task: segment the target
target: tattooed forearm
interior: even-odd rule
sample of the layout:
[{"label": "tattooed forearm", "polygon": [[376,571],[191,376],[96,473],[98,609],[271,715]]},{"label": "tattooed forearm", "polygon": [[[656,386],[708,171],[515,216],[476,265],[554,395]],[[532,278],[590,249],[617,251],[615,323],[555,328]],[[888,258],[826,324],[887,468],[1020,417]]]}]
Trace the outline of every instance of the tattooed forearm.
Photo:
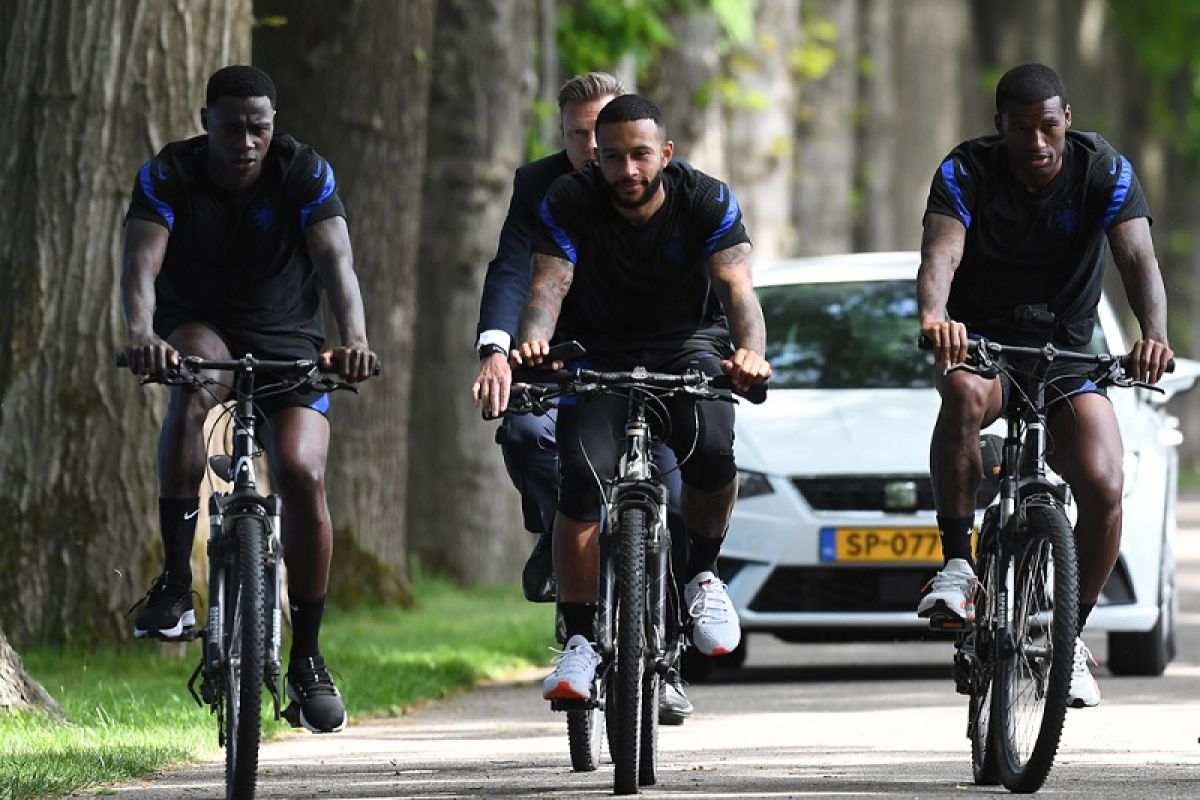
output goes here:
[{"label": "tattooed forearm", "polygon": [[533,275],[528,298],[519,320],[518,341],[523,342],[539,340],[549,341],[554,333],[563,300],[572,283],[574,266],[570,261],[537,252],[534,256]]},{"label": "tattooed forearm", "polygon": [[750,259],[751,247],[748,243],[743,243],[712,254],[709,261],[710,278],[728,319],[734,346],[762,355],[765,351],[765,322],[762,310],[753,288]]},{"label": "tattooed forearm", "polygon": [[944,320],[953,277],[960,262],[965,244],[966,229],[958,219],[930,212],[925,218],[921,248],[921,261],[917,278],[919,313],[922,320],[935,319]]}]

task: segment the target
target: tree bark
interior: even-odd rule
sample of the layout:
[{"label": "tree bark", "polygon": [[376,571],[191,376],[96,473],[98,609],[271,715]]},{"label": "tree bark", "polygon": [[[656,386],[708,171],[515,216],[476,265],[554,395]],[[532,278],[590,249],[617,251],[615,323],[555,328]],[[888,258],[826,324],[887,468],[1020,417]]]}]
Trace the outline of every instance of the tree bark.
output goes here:
[{"label": "tree bark", "polygon": [[795,236],[791,215],[796,90],[791,77],[791,54],[799,40],[799,0],[760,0],[755,9],[753,39],[749,47],[739,48],[730,55],[738,102],[727,104],[728,136],[728,172],[726,178],[731,184],[742,207],[757,259],[768,260],[793,254]]},{"label": "tree bark", "polygon": [[249,0],[80,4],[63,0],[17,0],[0,17],[5,56],[0,87],[0,201],[8,235],[0,238],[0,272],[7,280],[0,308],[0,536],[5,545],[5,567],[0,573],[0,624],[13,636],[123,635],[122,611],[162,567],[155,508],[154,444],[164,405],[161,391],[146,392],[127,374],[114,369],[113,355],[125,338],[117,303],[122,222],[138,167],[167,142],[197,132],[206,79],[219,65],[248,59],[251,17]]},{"label": "tree bark", "polygon": [[[405,603],[410,600],[406,566],[405,477],[409,462],[408,419],[412,391],[417,243],[422,222],[420,194],[424,169],[434,3],[430,0],[396,2],[297,0],[260,0],[254,7],[259,16],[286,16],[286,25],[258,28],[254,39],[256,62],[273,75],[279,92],[278,128],[315,147],[333,165],[348,213],[356,270],[363,293],[371,346],[382,358],[382,375],[363,384],[359,396],[336,395],[330,416],[333,428],[326,484],[335,537],[330,598],[345,605],[364,600]],[[337,344],[337,327],[328,324],[330,346]]]},{"label": "tree bark", "polygon": [[20,657],[10,645],[0,625],[0,711],[18,711],[37,710],[62,715],[62,710],[41,685],[28,676],[24,668]]},{"label": "tree bark", "polygon": [[410,550],[431,570],[466,584],[514,580],[533,542],[522,526],[519,504],[494,441],[496,424],[482,422],[468,391],[480,365],[472,347],[483,277],[503,222],[514,170],[521,161],[535,84],[533,46],[537,4],[531,0],[442,0],[437,9],[431,106],[439,110],[429,118],[424,203],[427,221],[421,236],[415,373],[420,376],[421,390],[413,394],[409,433],[414,453],[421,453],[419,468],[408,470]]}]

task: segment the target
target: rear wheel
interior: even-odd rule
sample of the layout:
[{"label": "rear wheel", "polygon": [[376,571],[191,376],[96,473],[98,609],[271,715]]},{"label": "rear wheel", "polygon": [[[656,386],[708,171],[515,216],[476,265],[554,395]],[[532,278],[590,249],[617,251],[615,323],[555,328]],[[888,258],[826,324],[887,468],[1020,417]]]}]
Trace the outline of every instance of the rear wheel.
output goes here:
[{"label": "rear wheel", "polygon": [[229,800],[246,800],[254,797],[261,727],[261,707],[264,655],[264,596],[263,577],[265,530],[263,521],[253,517],[242,517],[235,522],[234,534],[237,542],[236,565],[230,572],[224,607],[225,664],[223,677],[226,763],[226,795]]},{"label": "rear wheel", "polygon": [[972,657],[966,667],[970,698],[968,729],[971,742],[973,780],[978,785],[996,785],[999,781],[995,749],[992,743],[991,715],[993,703],[993,681],[995,654],[996,596],[998,570],[995,549],[996,527],[994,517],[985,516],[977,562],[979,585],[975,594],[976,618],[970,637]]},{"label": "rear wheel", "polygon": [[1056,505],[1035,502],[1025,507],[1025,528],[1017,532],[1015,551],[1013,555],[1009,601],[1012,612],[1011,639],[999,643],[991,723],[993,727],[1000,778],[1005,787],[1014,792],[1034,792],[1040,788],[1051,769],[1061,737],[1072,671],[1078,612],[1078,573],[1072,529],[1062,511]]},{"label": "rear wheel", "polygon": [[589,772],[597,769],[600,759],[600,745],[603,735],[600,730],[603,725],[603,715],[598,705],[585,710],[567,710],[568,732],[572,769],[578,772]]},{"label": "rear wheel", "polygon": [[659,726],[658,711],[660,694],[662,686],[662,679],[658,672],[652,670],[645,673],[642,689],[642,710],[638,784],[644,786],[651,786],[657,783],[657,750]]},{"label": "rear wheel", "polygon": [[641,509],[627,508],[619,512],[617,535],[617,591],[618,601],[617,616],[616,697],[609,696],[608,702],[614,705],[614,794],[630,794],[638,792],[640,727],[645,639],[644,634],[645,587],[644,582],[646,515]]}]

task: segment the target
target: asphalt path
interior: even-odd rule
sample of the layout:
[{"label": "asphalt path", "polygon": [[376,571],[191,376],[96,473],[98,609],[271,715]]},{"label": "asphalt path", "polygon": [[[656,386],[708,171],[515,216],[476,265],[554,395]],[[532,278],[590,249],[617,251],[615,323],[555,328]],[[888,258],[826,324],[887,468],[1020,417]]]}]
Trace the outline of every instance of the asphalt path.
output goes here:
[{"label": "asphalt path", "polygon": [[[743,669],[718,674],[713,682],[687,687],[697,712],[683,727],[661,728],[659,784],[642,790],[645,797],[947,798],[1004,796],[1004,789],[972,785],[965,699],[954,692],[948,669],[952,648],[948,643],[900,644],[787,645],[760,634],[748,640],[749,657]],[[418,708],[399,718],[357,721],[338,735],[291,734],[262,746],[258,797],[298,799],[603,796],[612,794],[612,768],[607,761],[593,773],[570,772],[564,716],[551,712],[540,698],[538,679],[549,668]],[[1056,764],[1040,794],[1058,798],[1199,798],[1200,786],[1200,502],[1181,502],[1178,553],[1182,611],[1179,623],[1179,655],[1160,679],[1115,678],[1103,666],[1095,670],[1104,697],[1100,707],[1069,711]],[[222,755],[82,797],[165,800],[224,797]],[[1103,635],[1088,640],[1101,664],[1106,653]]]}]

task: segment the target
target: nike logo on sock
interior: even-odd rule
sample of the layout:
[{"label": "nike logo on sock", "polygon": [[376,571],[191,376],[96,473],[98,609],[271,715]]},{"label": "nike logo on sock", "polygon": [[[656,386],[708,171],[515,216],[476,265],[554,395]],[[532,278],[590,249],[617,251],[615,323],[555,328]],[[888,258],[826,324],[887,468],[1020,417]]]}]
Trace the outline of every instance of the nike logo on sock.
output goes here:
[{"label": "nike logo on sock", "polygon": [[190,512],[186,512],[183,516],[184,520],[189,520],[196,517],[199,512],[198,508]]}]

